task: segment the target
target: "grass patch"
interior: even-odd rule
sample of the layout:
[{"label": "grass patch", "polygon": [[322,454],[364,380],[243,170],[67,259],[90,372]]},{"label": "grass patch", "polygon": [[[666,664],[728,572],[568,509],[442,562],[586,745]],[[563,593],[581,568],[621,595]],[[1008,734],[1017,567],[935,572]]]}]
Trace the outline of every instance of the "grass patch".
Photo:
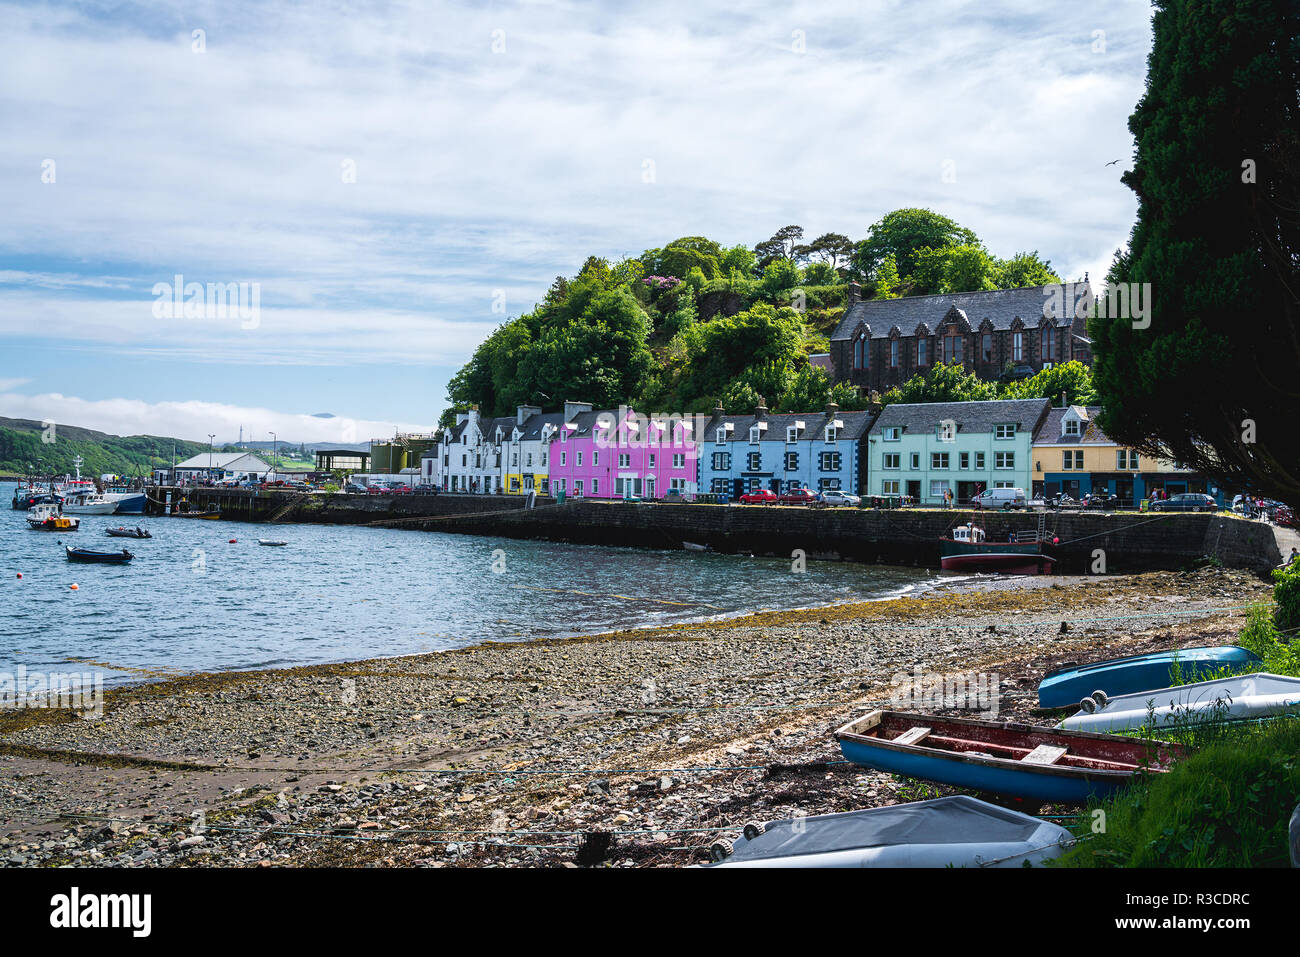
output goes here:
[{"label": "grass patch", "polygon": [[1091,806],[1081,817],[1078,833],[1091,835],[1053,864],[1066,867],[1288,867],[1288,823],[1300,797],[1300,720],[1284,718],[1275,721],[1235,728],[1231,734],[1178,762],[1168,773],[1140,777],[1131,788],[1108,801]]}]

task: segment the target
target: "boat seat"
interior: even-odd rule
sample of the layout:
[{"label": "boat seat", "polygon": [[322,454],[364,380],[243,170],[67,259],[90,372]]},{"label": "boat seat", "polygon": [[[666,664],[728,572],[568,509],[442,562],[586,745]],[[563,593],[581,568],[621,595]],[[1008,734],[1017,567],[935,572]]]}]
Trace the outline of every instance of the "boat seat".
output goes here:
[{"label": "boat seat", "polygon": [[931,733],[932,729],[927,727],[919,726],[914,726],[901,734],[892,741],[895,743],[905,745],[915,744],[927,737]]},{"label": "boat seat", "polygon": [[1067,748],[1045,744],[1040,744],[1024,756],[1021,760],[1026,763],[1046,765],[1056,764],[1066,753]]}]

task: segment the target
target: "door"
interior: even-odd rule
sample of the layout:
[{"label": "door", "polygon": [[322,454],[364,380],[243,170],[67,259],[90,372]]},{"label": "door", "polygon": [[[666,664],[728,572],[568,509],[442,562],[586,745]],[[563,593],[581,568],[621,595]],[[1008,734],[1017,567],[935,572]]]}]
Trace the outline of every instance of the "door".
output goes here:
[{"label": "door", "polygon": [[921,480],[907,480],[907,497],[915,503],[919,503],[921,496]]}]

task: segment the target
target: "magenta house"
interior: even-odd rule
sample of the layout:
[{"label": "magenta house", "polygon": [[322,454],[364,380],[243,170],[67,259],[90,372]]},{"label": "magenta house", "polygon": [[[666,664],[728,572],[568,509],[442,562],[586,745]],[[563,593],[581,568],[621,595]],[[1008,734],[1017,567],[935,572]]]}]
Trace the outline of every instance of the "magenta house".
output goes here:
[{"label": "magenta house", "polygon": [[694,495],[697,475],[696,446],[693,434],[695,423],[691,417],[643,415],[628,407],[595,411],[589,404],[566,402],[564,419],[550,441],[549,470],[551,494],[563,493],[568,498],[620,499],[630,497],[661,499],[670,490]]}]

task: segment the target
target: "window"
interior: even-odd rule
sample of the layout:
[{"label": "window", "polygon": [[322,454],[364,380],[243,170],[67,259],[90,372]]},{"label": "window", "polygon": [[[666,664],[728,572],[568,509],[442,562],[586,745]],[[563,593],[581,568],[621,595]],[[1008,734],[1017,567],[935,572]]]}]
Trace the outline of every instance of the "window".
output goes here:
[{"label": "window", "polygon": [[580,450],[576,454],[576,467],[582,467],[583,463],[583,454]]},{"label": "window", "polygon": [[584,493],[584,484],[582,480],[575,480],[574,485],[574,491],[575,497],[582,497]]},{"label": "window", "polygon": [[712,493],[717,494],[725,493],[727,490],[727,479],[719,477],[716,477],[711,480],[710,488]]},{"label": "window", "polygon": [[1116,466],[1118,470],[1126,470],[1135,471],[1139,470],[1139,462],[1137,453],[1129,450],[1119,449],[1116,454]]},{"label": "window", "polygon": [[1081,423],[1076,419],[1067,419],[1064,424],[1064,434],[1070,436],[1078,436],[1080,431],[1079,427]]},{"label": "window", "polygon": [[934,499],[943,499],[950,486],[948,480],[932,480],[930,484],[930,496]]},{"label": "window", "polygon": [[[599,466],[599,451],[593,449],[591,463],[593,467]],[[593,480],[593,495],[595,492],[595,483]]]},{"label": "window", "polygon": [[1015,452],[995,452],[995,469],[999,469],[1006,470],[1015,468]]},{"label": "window", "polygon": [[963,471],[968,471],[970,467],[970,452],[961,452],[959,455],[959,469]]},{"label": "window", "polygon": [[948,469],[950,466],[950,453],[944,452],[936,452],[931,454],[931,469]]},{"label": "window", "polygon": [[900,494],[900,480],[882,480],[881,485],[881,494],[886,495],[896,495]]},{"label": "window", "polygon": [[786,434],[786,442],[791,444],[797,442],[798,432],[798,427],[792,425],[787,427]]},{"label": "window", "polygon": [[901,437],[901,431],[900,427],[888,427],[883,430],[883,437],[885,441],[899,441]]},{"label": "window", "polygon": [[909,467],[912,470],[920,470],[920,452],[913,452],[910,454]]},{"label": "window", "polygon": [[993,338],[991,333],[986,332],[982,334],[981,341],[982,355],[984,363],[990,363],[993,358]]},{"label": "window", "polygon": [[1062,466],[1063,470],[1083,470],[1083,454],[1082,450],[1065,450],[1063,453],[1063,462]]},{"label": "window", "polygon": [[728,471],[731,467],[731,453],[727,452],[715,452],[712,456],[712,469],[715,471]]},{"label": "window", "polygon": [[757,444],[760,438],[761,430],[758,425],[753,425],[749,431],[749,442],[752,444]]},{"label": "window", "polygon": [[899,453],[885,453],[882,458],[882,469],[896,470],[900,468],[901,456]]},{"label": "window", "polygon": [[618,467],[623,469],[630,468],[630,454],[618,454]]},{"label": "window", "polygon": [[928,340],[925,338],[918,338],[917,343],[917,362],[918,366],[924,366],[928,364]]},{"label": "window", "polygon": [[518,468],[518,452],[511,454],[511,468]]},{"label": "window", "polygon": [[1010,488],[1014,487],[1012,483],[1007,481],[1000,481],[992,483],[994,488]]},{"label": "window", "polygon": [[837,452],[823,452],[819,454],[819,467],[820,471],[837,471],[840,469],[841,453]]},{"label": "window", "polygon": [[984,470],[986,466],[985,453],[982,451],[978,451],[974,453],[975,455],[975,470]]},{"label": "window", "polygon": [[897,368],[899,364],[899,341],[896,339],[891,339],[890,344],[890,358],[889,363],[891,368]]},{"label": "window", "polygon": [[837,441],[839,429],[834,425],[827,425],[825,432],[825,440],[828,444]]},{"label": "window", "polygon": [[1055,339],[1054,330],[1049,326],[1044,326],[1041,330],[1041,359],[1044,361],[1054,361],[1056,357],[1055,352]]},{"label": "window", "polygon": [[839,478],[824,477],[819,479],[819,490],[823,491],[833,489],[840,489],[841,485]]},{"label": "window", "polygon": [[648,465],[647,467],[651,469],[655,468],[656,462],[656,453],[648,453]]},{"label": "window", "polygon": [[869,342],[864,338],[859,337],[854,343],[854,369],[864,370],[869,368]]},{"label": "window", "polygon": [[561,451],[560,466],[567,466],[567,452],[563,450]]},{"label": "window", "polygon": [[716,429],[716,444],[722,445],[726,443],[726,431],[725,427],[721,426]]},{"label": "window", "polygon": [[1013,333],[1013,361],[1018,362],[1023,361],[1023,339],[1022,332],[1018,331]]},{"label": "window", "polygon": [[784,456],[784,471],[794,471],[798,470],[799,456],[797,452],[787,452]]},{"label": "window", "polygon": [[748,471],[757,471],[761,469],[761,452],[752,452],[747,454],[746,459],[746,467]]},{"label": "window", "polygon": [[598,479],[594,478],[591,481],[590,490],[592,495],[596,495],[599,494],[598,489]]},{"label": "window", "polygon": [[1016,432],[1016,425],[1013,423],[995,424],[995,439],[1011,439],[1015,438]]},{"label": "window", "polygon": [[964,362],[963,351],[963,337],[959,335],[944,336],[944,359],[945,363],[955,363],[960,364]]},{"label": "window", "polygon": [[544,469],[547,465],[548,459],[548,453],[544,451],[540,453],[540,464]]},{"label": "window", "polygon": [[686,457],[685,453],[674,453],[672,459],[672,467],[675,469],[680,469],[685,467],[686,461]]}]

